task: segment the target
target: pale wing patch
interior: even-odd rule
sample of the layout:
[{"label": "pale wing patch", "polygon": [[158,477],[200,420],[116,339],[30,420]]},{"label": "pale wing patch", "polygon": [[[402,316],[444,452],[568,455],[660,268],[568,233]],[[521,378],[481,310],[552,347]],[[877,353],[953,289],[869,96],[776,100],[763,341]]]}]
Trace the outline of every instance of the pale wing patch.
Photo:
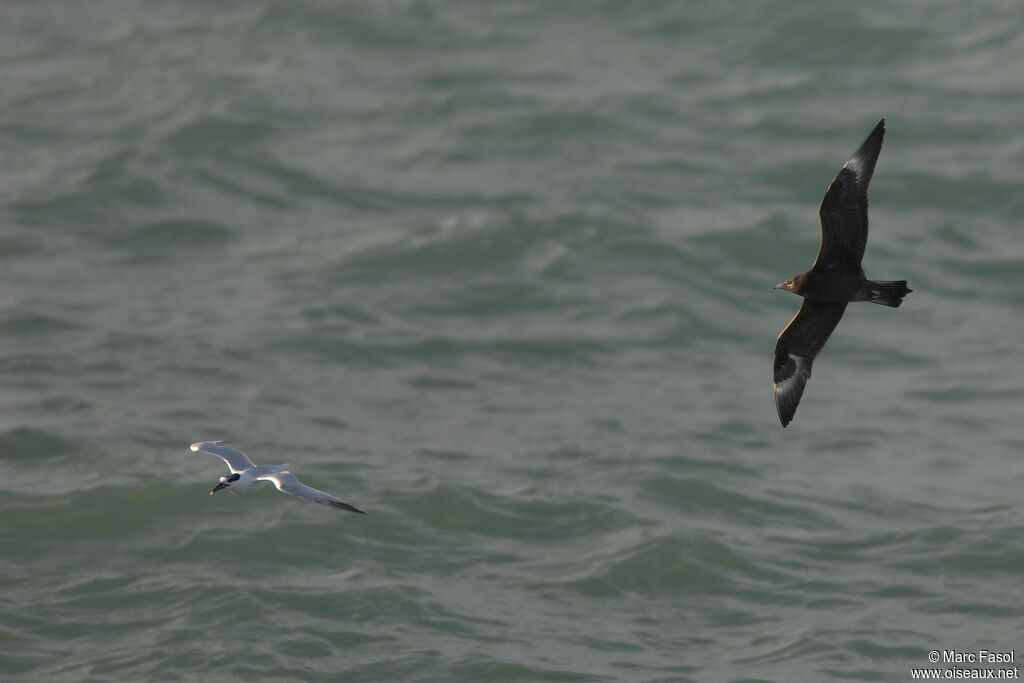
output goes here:
[{"label": "pale wing patch", "polygon": [[811,374],[811,366],[803,357],[792,354],[787,354],[788,360],[784,367],[780,370],[779,375],[775,383],[775,394],[786,393],[799,383],[806,383]]},{"label": "pale wing patch", "polygon": [[778,413],[783,426],[787,426],[795,414],[807,382],[811,375],[811,363],[803,357],[787,353],[787,363],[777,371],[774,386],[774,391]]},{"label": "pale wing patch", "polygon": [[859,177],[863,166],[859,154],[855,154],[854,156],[850,157],[843,167],[853,172],[859,181]]}]

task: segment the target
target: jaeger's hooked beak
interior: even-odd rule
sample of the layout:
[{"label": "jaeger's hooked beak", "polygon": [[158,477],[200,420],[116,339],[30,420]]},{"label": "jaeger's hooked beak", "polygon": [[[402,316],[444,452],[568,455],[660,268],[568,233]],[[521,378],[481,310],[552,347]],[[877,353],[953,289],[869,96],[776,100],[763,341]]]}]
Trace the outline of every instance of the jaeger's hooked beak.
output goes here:
[{"label": "jaeger's hooked beak", "polygon": [[227,488],[228,484],[222,482],[220,483],[219,483],[210,491],[210,495],[212,495],[218,491],[222,489]]}]

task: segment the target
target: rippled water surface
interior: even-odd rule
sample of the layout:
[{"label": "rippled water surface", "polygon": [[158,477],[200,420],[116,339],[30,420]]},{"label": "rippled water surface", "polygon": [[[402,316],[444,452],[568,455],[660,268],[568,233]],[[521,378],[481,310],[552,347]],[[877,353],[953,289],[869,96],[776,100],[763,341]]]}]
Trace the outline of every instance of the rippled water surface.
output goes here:
[{"label": "rippled water surface", "polygon": [[[459,2],[393,1],[374,3],[8,2],[0,20],[0,542],[0,678],[5,680],[598,681],[905,681],[934,649],[1024,651],[1024,428],[1024,225],[1024,16],[1015,2],[965,3]],[[889,129],[871,187],[872,231],[864,266],[875,279],[908,279],[914,292],[900,309],[854,304],[822,355],[793,425],[780,428],[770,392],[773,342],[800,302],[770,286],[810,265],[818,245],[817,203],[837,169],[883,115]],[[187,451],[192,440],[227,438],[262,464],[290,462],[299,477],[368,511],[354,516],[265,490],[245,497],[206,494],[225,470],[219,459]]]}]

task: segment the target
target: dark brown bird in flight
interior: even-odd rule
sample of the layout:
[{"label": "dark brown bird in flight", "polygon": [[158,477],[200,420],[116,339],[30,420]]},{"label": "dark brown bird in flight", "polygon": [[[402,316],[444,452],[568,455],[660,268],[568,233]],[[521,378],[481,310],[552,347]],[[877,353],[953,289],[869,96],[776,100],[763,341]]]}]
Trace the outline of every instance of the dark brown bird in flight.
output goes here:
[{"label": "dark brown bird in flight", "polygon": [[883,118],[845,164],[830,185],[819,207],[822,238],[816,259],[810,270],[774,286],[804,297],[803,306],[778,337],[774,357],[774,391],[779,418],[784,428],[792,420],[811,372],[813,362],[842,317],[849,301],[867,301],[898,308],[909,291],[906,281],[871,281],[866,278],[861,266],[868,232],[867,190],[881,147],[885,131]]}]

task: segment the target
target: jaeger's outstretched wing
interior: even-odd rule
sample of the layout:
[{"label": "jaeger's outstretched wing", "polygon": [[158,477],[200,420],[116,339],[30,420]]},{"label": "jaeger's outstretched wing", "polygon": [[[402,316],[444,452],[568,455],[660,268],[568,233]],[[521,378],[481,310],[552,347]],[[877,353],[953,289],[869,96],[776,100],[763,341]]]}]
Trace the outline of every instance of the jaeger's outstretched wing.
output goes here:
[{"label": "jaeger's outstretched wing", "polygon": [[867,191],[880,151],[885,131],[885,122],[883,118],[841,169],[828,188],[819,208],[822,235],[818,254],[812,269],[860,269],[868,233],[868,206]]},{"label": "jaeger's outstretched wing", "polygon": [[828,303],[805,299],[800,310],[778,337],[774,357],[774,391],[779,418],[784,428],[793,418],[807,382],[811,375],[812,364],[842,317],[846,308],[847,303]]}]

